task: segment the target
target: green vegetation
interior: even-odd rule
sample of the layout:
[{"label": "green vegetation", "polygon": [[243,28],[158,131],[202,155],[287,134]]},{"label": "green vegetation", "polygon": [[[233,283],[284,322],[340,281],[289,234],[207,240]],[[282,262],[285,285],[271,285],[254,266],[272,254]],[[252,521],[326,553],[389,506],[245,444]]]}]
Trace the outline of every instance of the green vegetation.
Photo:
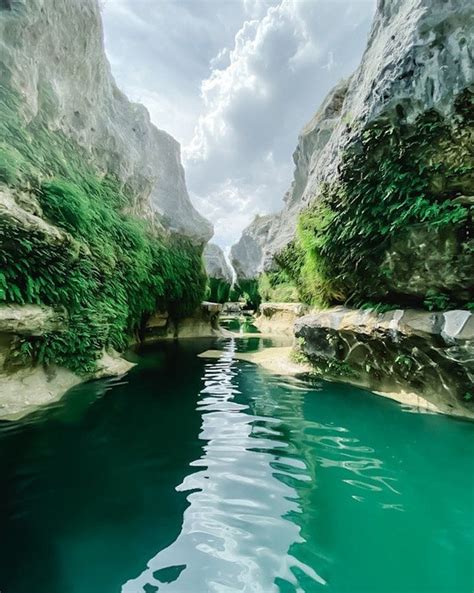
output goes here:
[{"label": "green vegetation", "polygon": [[251,309],[257,309],[262,301],[258,285],[258,279],[242,279],[235,285],[231,296],[231,300],[236,301],[242,298],[245,302],[247,307]]},{"label": "green vegetation", "polygon": [[266,272],[254,279],[239,280],[229,295],[229,300],[236,301],[241,298],[245,300],[246,306],[252,309],[257,309],[262,302],[297,302],[299,299],[298,291],[294,283],[285,270],[279,269],[278,271]]},{"label": "green vegetation", "polygon": [[211,302],[220,303],[224,304],[230,300],[231,287],[230,283],[223,279],[219,278],[208,278],[208,282],[206,292],[206,300]]},{"label": "green vegetation", "polygon": [[18,98],[5,88],[0,87],[0,180],[14,189],[26,192],[30,207],[42,209],[43,218],[65,232],[55,238],[49,237],[39,229],[33,233],[3,216],[0,221],[0,303],[40,303],[64,310],[69,320],[68,331],[25,340],[20,346],[20,352],[40,363],[55,363],[64,365],[79,373],[92,372],[101,351],[109,346],[120,350],[126,347],[130,334],[139,331],[148,316],[157,309],[167,309],[174,318],[190,313],[203,297],[206,281],[201,258],[201,249],[192,245],[187,239],[158,232],[156,223],[146,221],[128,213],[134,206],[130,192],[115,179],[94,169],[89,155],[59,132],[51,132],[39,118],[27,124],[21,119]]},{"label": "green vegetation", "polygon": [[[361,140],[344,153],[340,176],[337,182],[323,185],[309,208],[300,214],[296,240],[277,255],[276,261],[297,287],[302,300],[319,305],[346,302],[358,306],[367,301],[403,304],[404,295],[392,294],[387,281],[393,272],[384,257],[392,244],[406,230],[420,225],[437,232],[444,228],[455,228],[459,242],[467,255],[472,248],[472,209],[454,199],[460,194],[472,195],[474,168],[470,140],[473,130],[474,112],[471,94],[465,93],[456,101],[456,117],[454,123],[448,123],[435,111],[424,114],[413,125],[403,124],[379,123],[364,131]],[[418,304],[431,308],[441,308],[449,304],[465,304],[451,294],[442,294],[428,286],[425,296]]]},{"label": "green vegetation", "polygon": [[287,273],[283,270],[262,273],[258,279],[258,290],[263,302],[297,302],[299,299],[297,290]]}]

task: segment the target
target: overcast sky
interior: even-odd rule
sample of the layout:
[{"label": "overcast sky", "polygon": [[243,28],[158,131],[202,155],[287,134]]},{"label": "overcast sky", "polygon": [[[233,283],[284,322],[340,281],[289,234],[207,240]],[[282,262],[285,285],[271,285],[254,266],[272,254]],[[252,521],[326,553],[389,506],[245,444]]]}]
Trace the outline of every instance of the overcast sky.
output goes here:
[{"label": "overcast sky", "polygon": [[107,53],[118,85],[131,99],[146,104],[154,124],[170,133],[181,143],[188,188],[193,202],[199,211],[215,224],[214,241],[227,248],[238,239],[242,230],[257,214],[272,213],[281,207],[283,197],[291,182],[293,170],[292,156],[300,129],[309,120],[333,85],[356,68],[364,50],[376,0],[106,0],[102,0]]}]

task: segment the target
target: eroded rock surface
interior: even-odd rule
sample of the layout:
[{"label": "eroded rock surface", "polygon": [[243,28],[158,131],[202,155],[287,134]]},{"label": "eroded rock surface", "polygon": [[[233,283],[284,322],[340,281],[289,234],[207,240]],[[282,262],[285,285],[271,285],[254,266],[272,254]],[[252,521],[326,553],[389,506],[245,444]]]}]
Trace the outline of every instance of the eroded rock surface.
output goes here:
[{"label": "eroded rock surface", "polygon": [[167,312],[157,313],[151,317],[146,326],[144,334],[142,337],[144,342],[148,343],[165,338],[188,338],[211,337],[219,336],[225,333],[219,326],[219,318],[223,308],[223,304],[210,302],[203,302],[196,310],[193,314],[179,320],[174,320]]},{"label": "eroded rock surface", "polygon": [[284,197],[284,207],[278,214],[261,217],[257,217],[244,231],[238,243],[232,248],[233,264],[237,271],[239,277],[254,278],[264,271],[273,268],[273,255],[285,246],[294,238],[298,215],[308,198],[306,190],[310,176],[313,172],[315,167],[339,120],[345,96],[347,92],[349,81],[344,79],[328,95],[320,108],[300,133],[297,147],[293,155],[295,167],[293,181],[290,188]]},{"label": "eroded rock surface", "polygon": [[224,253],[220,247],[213,243],[209,243],[204,247],[203,257],[207,275],[211,278],[224,280],[230,284],[232,283],[233,277],[232,270],[227,262]]},{"label": "eroded rock surface", "polygon": [[[242,245],[248,245],[253,261],[245,264],[246,273],[255,275],[272,267],[273,257],[294,238],[297,217],[301,210],[319,200],[324,184],[331,184],[334,188],[327,192],[337,211],[353,199],[350,194],[342,207],[343,193],[338,192],[340,182],[350,176],[344,157],[345,153],[360,154],[371,150],[365,139],[364,132],[378,126],[392,125],[401,136],[400,145],[403,150],[418,133],[416,121],[434,111],[441,127],[446,125],[445,138],[439,141],[439,166],[437,172],[430,171],[429,187],[422,190],[440,203],[447,198],[467,205],[474,190],[470,168],[473,159],[469,155],[469,134],[462,140],[467,146],[454,156],[448,139],[461,113],[455,103],[461,94],[472,87],[474,74],[471,48],[474,44],[474,6],[470,0],[379,0],[367,47],[359,67],[349,81],[343,82],[330,92],[322,107],[301,134],[294,158],[296,166],[292,185],[285,198],[283,210],[268,221],[263,233],[258,225],[251,225],[244,232],[239,244],[240,259],[245,262],[246,252]],[[422,299],[428,289],[435,293],[444,291],[456,301],[466,302],[468,293],[474,289],[472,255],[472,239],[468,236],[473,222],[464,218],[462,223],[441,229],[433,225],[407,227],[403,234],[398,232],[389,240],[384,239],[385,257],[381,256],[379,269],[383,271],[383,285],[372,291],[372,297],[383,297],[393,293],[402,303],[405,296],[413,296]],[[391,154],[389,148],[378,146],[371,157],[370,167],[381,166],[383,158],[397,160],[398,152]],[[432,155],[426,155],[425,163],[421,155],[420,167],[427,170],[433,163]],[[410,271],[406,270],[407,250],[411,252]],[[464,116],[471,117],[472,107],[464,106]],[[390,192],[388,187],[379,193],[381,199]],[[352,286],[349,282],[342,292],[350,292]],[[392,189],[402,195],[406,187]],[[473,100],[467,96],[466,105]]]},{"label": "eroded rock surface", "polygon": [[114,174],[121,180],[135,200],[133,207],[136,213],[148,216],[157,212],[163,225],[171,230],[185,234],[200,242],[206,242],[212,235],[212,225],[195,210],[189,199],[181,160],[179,143],[167,133],[158,129],[151,123],[148,111],[141,105],[130,102],[116,86],[104,51],[102,25],[97,0],[50,0],[39,2],[16,0],[8,4],[8,9],[0,11],[0,68],[3,83],[20,96],[24,118],[27,122],[39,117],[46,123],[51,131],[60,131],[83,147],[98,168],[104,172]]},{"label": "eroded rock surface", "polygon": [[474,316],[468,311],[456,310],[439,313],[416,310],[396,310],[381,314],[374,312],[337,307],[303,316],[295,321],[295,334],[300,343],[299,347],[316,369],[329,378],[348,382],[386,393],[412,393],[425,399],[433,405],[433,409],[450,414],[474,417]]},{"label": "eroded rock surface", "polygon": [[67,369],[52,365],[31,364],[27,352],[21,353],[21,346],[25,338],[34,338],[50,333],[60,333],[68,330],[67,316],[64,311],[37,305],[2,305],[0,309],[0,419],[19,419],[41,407],[57,400],[70,388],[87,379],[97,379],[126,373],[133,365],[113,351],[103,352],[97,362],[95,371],[87,375],[81,377]]},{"label": "eroded rock surface", "polygon": [[270,235],[274,221],[274,215],[267,215],[263,216],[257,216],[252,222],[244,231],[240,239],[236,244],[232,246],[230,255],[232,264],[236,273],[238,280],[246,280],[256,278],[263,270],[263,260],[267,247],[270,243]]},{"label": "eroded rock surface", "polygon": [[254,323],[261,333],[270,333],[286,335],[293,335],[293,330],[296,319],[308,313],[309,307],[301,303],[262,303],[259,307],[257,316]]}]

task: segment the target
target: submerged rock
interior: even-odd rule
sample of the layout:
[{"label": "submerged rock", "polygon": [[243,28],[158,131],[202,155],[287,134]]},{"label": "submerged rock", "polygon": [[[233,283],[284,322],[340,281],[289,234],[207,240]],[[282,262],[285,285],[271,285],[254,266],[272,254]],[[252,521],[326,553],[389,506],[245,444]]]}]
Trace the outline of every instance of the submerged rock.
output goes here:
[{"label": "submerged rock", "polygon": [[307,315],[295,320],[295,334],[299,341],[299,349],[324,377],[351,383],[384,393],[393,394],[412,394],[429,402],[431,409],[450,414],[474,417],[474,316],[468,311],[450,311],[439,313],[415,310],[396,310],[385,313],[336,307]]}]

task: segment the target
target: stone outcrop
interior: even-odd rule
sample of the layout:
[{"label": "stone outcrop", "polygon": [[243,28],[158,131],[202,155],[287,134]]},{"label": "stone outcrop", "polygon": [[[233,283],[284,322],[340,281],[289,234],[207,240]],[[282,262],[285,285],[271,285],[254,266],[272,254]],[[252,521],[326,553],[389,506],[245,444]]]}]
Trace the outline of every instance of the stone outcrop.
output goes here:
[{"label": "stone outcrop", "polygon": [[267,215],[263,216],[256,216],[252,222],[244,231],[239,241],[232,246],[230,255],[232,266],[233,266],[238,280],[248,280],[257,277],[262,271],[264,253],[270,242],[270,234],[274,220],[274,215]]},{"label": "stone outcrop", "polygon": [[232,284],[233,278],[232,270],[228,263],[222,250],[219,246],[213,243],[208,243],[204,249],[203,256],[206,272],[209,278],[220,279],[225,280],[228,284]]},{"label": "stone outcrop", "polygon": [[281,249],[293,239],[295,234],[298,215],[308,199],[306,191],[309,178],[315,167],[339,120],[345,96],[347,92],[349,81],[344,81],[339,83],[329,94],[320,108],[300,133],[297,147],[293,155],[293,159],[295,166],[293,181],[291,187],[284,197],[284,208],[276,214],[256,218],[244,231],[238,243],[232,247],[231,251],[233,264],[239,278],[254,278],[264,271],[272,269],[273,265],[273,254]]},{"label": "stone outcrop", "polygon": [[8,305],[4,306],[0,306],[0,334],[9,334],[21,336],[40,336],[45,333],[66,331],[67,327],[67,317],[64,311],[55,311],[53,308],[36,305]]},{"label": "stone outcrop", "polygon": [[170,230],[184,234],[199,242],[205,243],[212,235],[212,225],[195,210],[189,199],[180,154],[180,145],[170,135],[154,126],[146,109],[142,105],[131,103],[115,84],[104,50],[102,25],[97,0],[50,0],[39,2],[17,0],[0,5],[0,69],[2,82],[21,97],[22,115],[27,123],[39,117],[51,131],[59,131],[82,147],[102,172],[116,175],[134,198],[133,210],[146,217],[157,214],[162,224]]},{"label": "stone outcrop", "polygon": [[0,307],[0,419],[18,419],[34,411],[39,407],[56,401],[70,388],[86,379],[95,379],[125,374],[134,365],[113,352],[103,352],[97,363],[96,370],[85,377],[81,377],[67,369],[52,365],[44,367],[40,364],[31,365],[26,352],[22,354],[21,347],[23,340],[38,337],[51,332],[58,333],[66,331],[68,327],[65,311],[37,305],[6,305]]},{"label": "stone outcrop", "polygon": [[172,319],[167,312],[157,313],[148,320],[142,339],[144,343],[149,343],[166,338],[186,338],[215,337],[224,335],[225,332],[219,326],[219,318],[223,308],[221,303],[203,302],[196,310],[193,314],[178,320]]},{"label": "stone outcrop", "polygon": [[337,307],[300,317],[295,324],[295,334],[299,341],[299,348],[323,377],[347,382],[387,394],[393,394],[397,400],[403,393],[414,396],[403,401],[419,405],[417,398],[423,399],[432,410],[455,415],[474,417],[474,316],[469,311],[455,310],[438,313],[416,310],[396,310],[380,314],[370,311],[356,310]]},{"label": "stone outcrop", "polygon": [[[181,301],[199,302],[193,282],[199,287],[205,281],[200,259],[203,244],[212,236],[212,225],[193,208],[187,192],[178,141],[153,125],[144,106],[130,102],[115,84],[104,50],[102,26],[98,0],[13,0],[0,3],[0,302],[63,304],[57,309],[28,305],[0,306],[0,416],[16,414],[56,398],[80,380],[124,373],[131,365],[114,352],[113,347],[123,349],[127,342],[129,328],[141,323],[140,296],[131,291],[142,285],[145,300],[153,289],[166,304],[173,299],[173,282],[181,283]],[[149,273],[131,279],[134,263]],[[175,262],[191,260],[192,272],[186,272]],[[162,268],[152,266],[154,257],[168,260]],[[80,377],[73,372],[58,367],[56,362],[84,374]]]},{"label": "stone outcrop", "polygon": [[296,320],[309,312],[309,307],[301,303],[275,303],[267,302],[260,305],[258,310],[258,314],[253,324],[263,333],[268,333],[284,335],[293,335],[293,329]]}]

